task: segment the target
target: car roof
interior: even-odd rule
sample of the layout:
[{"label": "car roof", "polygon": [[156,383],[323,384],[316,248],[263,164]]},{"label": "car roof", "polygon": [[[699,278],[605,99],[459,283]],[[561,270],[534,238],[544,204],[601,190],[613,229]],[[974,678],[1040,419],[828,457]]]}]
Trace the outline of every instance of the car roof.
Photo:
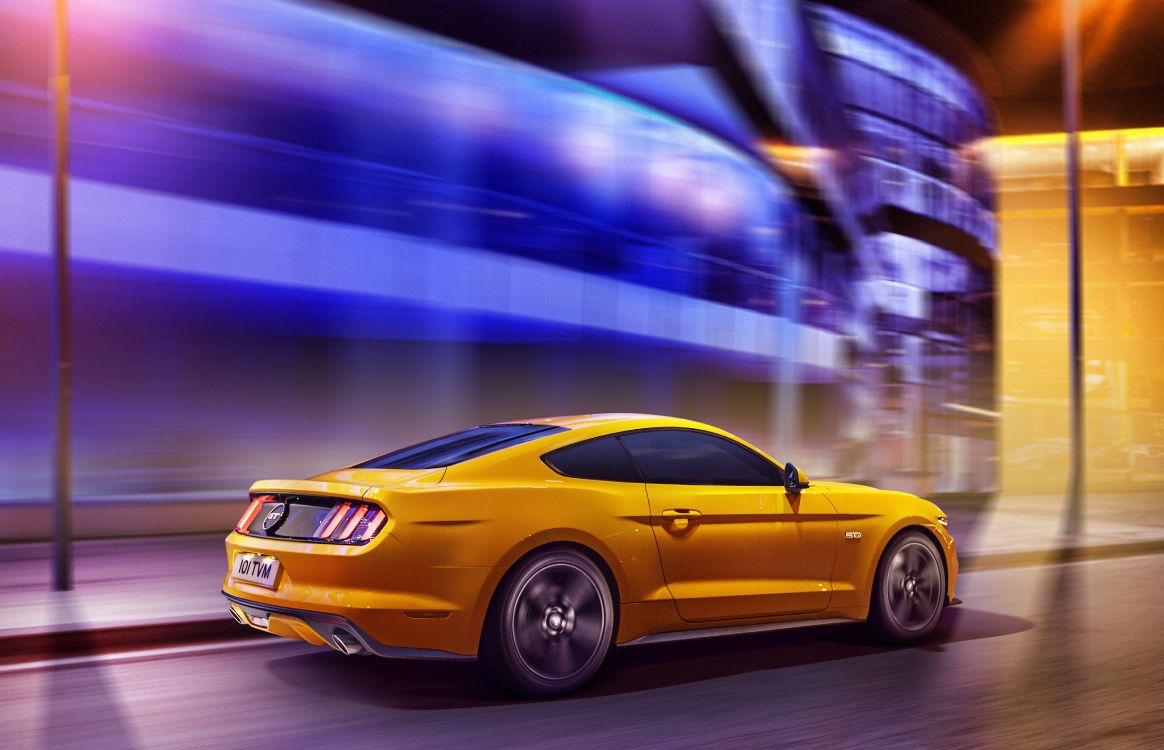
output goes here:
[{"label": "car roof", "polygon": [[514,420],[497,424],[544,424],[573,429],[606,425],[616,429],[624,428],[669,427],[681,427],[702,429],[718,432],[722,431],[704,423],[669,416],[637,413],[593,413]]},{"label": "car roof", "polygon": [[510,461],[520,461],[580,442],[605,435],[627,431],[651,429],[692,429],[718,435],[736,441],[774,461],[767,453],[738,436],[712,425],[692,420],[660,415],[636,413],[594,413],[532,418],[489,423],[494,424],[520,424],[553,426],[567,429],[463,461],[448,467],[453,476],[471,477],[473,472],[489,466]]}]

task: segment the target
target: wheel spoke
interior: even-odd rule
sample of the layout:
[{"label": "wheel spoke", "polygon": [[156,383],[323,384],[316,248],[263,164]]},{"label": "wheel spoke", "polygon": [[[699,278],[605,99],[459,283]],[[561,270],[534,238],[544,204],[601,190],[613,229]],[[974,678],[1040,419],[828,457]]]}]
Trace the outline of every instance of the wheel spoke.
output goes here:
[{"label": "wheel spoke", "polygon": [[599,642],[603,629],[603,622],[600,616],[594,615],[586,616],[576,615],[573,631],[571,635],[571,641],[579,643],[587,644],[592,647]]},{"label": "wheel spoke", "polygon": [[597,598],[597,591],[593,583],[585,575],[579,574],[574,576],[563,585],[562,592],[562,601],[576,609],[584,609]]},{"label": "wheel spoke", "polygon": [[922,554],[918,546],[910,544],[902,549],[902,554],[906,563],[906,567],[910,573],[915,574],[923,567],[924,561]]},{"label": "wheel spoke", "polygon": [[588,641],[584,641],[576,639],[571,639],[568,644],[571,650],[575,663],[579,668],[588,662],[594,655],[597,649],[597,644],[594,640]]},{"label": "wheel spoke", "polygon": [[581,665],[574,657],[569,641],[549,643],[542,661],[541,669],[547,676],[559,678],[568,676],[577,670]]},{"label": "wheel spoke", "polygon": [[519,602],[518,606],[514,614],[514,623],[516,632],[523,632],[531,628],[536,628],[537,612],[528,602]]},{"label": "wheel spoke", "polygon": [[540,631],[540,627],[533,622],[517,629],[515,633],[515,641],[524,658],[534,662],[542,660],[549,643]]},{"label": "wheel spoke", "polygon": [[540,610],[550,603],[554,597],[554,587],[547,577],[539,576],[533,580],[527,588],[525,595],[522,600],[522,604],[528,607],[532,610]]},{"label": "wheel spoke", "polygon": [[907,596],[903,595],[891,602],[891,609],[894,615],[902,625],[908,625],[910,617],[911,601]]}]

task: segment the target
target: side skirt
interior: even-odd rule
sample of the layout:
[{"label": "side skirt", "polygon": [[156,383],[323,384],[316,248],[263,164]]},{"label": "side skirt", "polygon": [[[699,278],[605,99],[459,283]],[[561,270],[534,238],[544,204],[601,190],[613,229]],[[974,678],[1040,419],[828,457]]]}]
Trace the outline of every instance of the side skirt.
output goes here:
[{"label": "side skirt", "polygon": [[624,647],[728,636],[748,634],[859,622],[862,621],[846,618],[823,618],[815,619],[707,628],[665,632],[646,635],[618,645]]}]

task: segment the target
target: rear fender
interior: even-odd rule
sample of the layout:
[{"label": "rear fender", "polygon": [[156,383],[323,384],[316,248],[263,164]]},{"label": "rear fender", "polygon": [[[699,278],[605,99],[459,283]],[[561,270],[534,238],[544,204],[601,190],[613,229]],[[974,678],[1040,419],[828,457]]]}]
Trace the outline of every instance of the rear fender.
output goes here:
[{"label": "rear fender", "polygon": [[477,633],[482,632],[486,615],[498,587],[505,576],[523,557],[540,548],[559,544],[580,546],[589,550],[600,559],[614,580],[614,607],[619,607],[620,592],[628,590],[621,567],[617,564],[613,551],[596,537],[576,529],[558,528],[543,531],[527,537],[507,551],[490,572],[474,606],[473,620]]}]

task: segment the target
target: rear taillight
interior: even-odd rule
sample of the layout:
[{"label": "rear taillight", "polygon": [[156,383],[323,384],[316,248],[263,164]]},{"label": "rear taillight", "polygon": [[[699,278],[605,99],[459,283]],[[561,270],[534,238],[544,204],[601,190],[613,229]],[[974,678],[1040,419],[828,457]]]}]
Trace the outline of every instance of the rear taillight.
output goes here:
[{"label": "rear taillight", "polygon": [[[385,511],[369,503],[348,500],[344,501],[321,497],[265,494],[252,496],[252,501],[234,529],[238,532],[257,536],[289,540],[353,544],[362,544],[371,540],[382,530],[387,520]],[[251,529],[258,517],[266,519],[260,528]]]},{"label": "rear taillight", "polygon": [[387,517],[384,511],[372,505],[364,503],[344,503],[325,518],[326,526],[321,525],[321,530],[316,537],[325,541],[348,543],[363,543],[372,539],[382,528]]},{"label": "rear taillight", "polygon": [[250,504],[236,525],[235,530],[240,533],[244,533],[253,521],[265,502],[267,502],[273,499],[273,495],[258,495],[253,497]]},{"label": "rear taillight", "polygon": [[361,541],[366,541],[374,537],[386,520],[386,514],[382,511],[377,509],[373,511],[365,521],[365,529],[361,532],[357,532],[355,539]]},{"label": "rear taillight", "polygon": [[333,538],[338,541],[342,541],[348,539],[355,531],[360,522],[367,513],[370,507],[364,505],[359,505],[353,511],[348,519],[344,522],[342,530]]},{"label": "rear taillight", "polygon": [[314,535],[317,538],[325,539],[330,537],[335,530],[346,516],[351,506],[351,503],[345,502],[332,508],[328,515],[321,522]]}]

